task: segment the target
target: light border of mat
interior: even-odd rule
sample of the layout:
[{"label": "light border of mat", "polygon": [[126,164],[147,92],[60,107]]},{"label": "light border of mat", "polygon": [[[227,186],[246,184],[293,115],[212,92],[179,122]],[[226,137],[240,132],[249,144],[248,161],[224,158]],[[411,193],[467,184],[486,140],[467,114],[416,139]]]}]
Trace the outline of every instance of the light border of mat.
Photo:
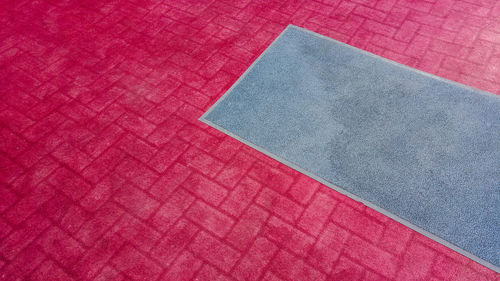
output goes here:
[{"label": "light border of mat", "polygon": [[230,88],[202,115],[198,120],[226,134],[268,156],[298,171],[335,190],[340,193],[345,195],[356,201],[360,202],[369,207],[429,238],[465,256],[474,261],[500,273],[500,268],[493,264],[480,258],[432,233],[382,208],[334,184],[323,179],[292,163],[245,139],[206,119],[205,118],[223,99],[229,95],[232,91],[243,79],[280,38],[288,29],[295,28],[321,38],[326,39],[353,49],[361,53],[366,54],[401,67],[438,80],[472,90],[479,93],[500,98],[497,95],[471,87],[407,66],[374,54],[309,30],[290,24],[279,35],[261,54]]}]

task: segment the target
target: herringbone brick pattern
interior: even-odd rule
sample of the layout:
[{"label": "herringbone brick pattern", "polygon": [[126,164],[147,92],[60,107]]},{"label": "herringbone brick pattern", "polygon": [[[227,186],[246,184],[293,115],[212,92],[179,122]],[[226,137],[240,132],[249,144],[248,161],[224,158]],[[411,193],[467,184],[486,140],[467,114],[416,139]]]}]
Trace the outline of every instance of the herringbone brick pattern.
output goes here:
[{"label": "herringbone brick pattern", "polygon": [[200,123],[197,119],[244,71],[252,62],[289,23],[298,25],[404,64],[491,92],[500,93],[500,2],[495,0],[354,0],[282,1],[142,0],[102,1],[52,0],[0,2],[0,280],[383,280],[500,280],[495,273],[387,218]]}]

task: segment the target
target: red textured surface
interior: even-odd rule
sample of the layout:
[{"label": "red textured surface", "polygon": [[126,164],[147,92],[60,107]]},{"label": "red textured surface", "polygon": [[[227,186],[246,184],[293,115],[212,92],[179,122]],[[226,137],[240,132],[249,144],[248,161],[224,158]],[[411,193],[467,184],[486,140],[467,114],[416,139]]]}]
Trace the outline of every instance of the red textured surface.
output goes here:
[{"label": "red textured surface", "polygon": [[37,1],[2,1],[0,8],[0,190],[0,280],[395,280],[500,280],[495,273],[385,217],[200,123],[197,119],[243,72],[251,63],[290,22],[407,65],[485,90],[500,94],[500,2],[495,0],[433,0],[215,1],[166,1],[146,0],[112,1],[41,0]]}]

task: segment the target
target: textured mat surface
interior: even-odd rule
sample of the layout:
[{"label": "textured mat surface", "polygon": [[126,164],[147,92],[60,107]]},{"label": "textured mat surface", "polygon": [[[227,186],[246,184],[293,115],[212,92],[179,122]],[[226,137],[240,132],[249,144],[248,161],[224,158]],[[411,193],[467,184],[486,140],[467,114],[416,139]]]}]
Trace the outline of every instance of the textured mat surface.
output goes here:
[{"label": "textured mat surface", "polygon": [[359,197],[448,241],[496,266],[500,266],[500,129],[500,97],[435,77],[392,62],[312,32],[290,25],[221,99],[202,116],[201,120],[243,140],[275,159],[287,161],[302,171]]},{"label": "textured mat surface", "polygon": [[239,280],[346,280],[496,280],[498,274],[371,209],[275,161],[202,123],[197,120],[239,77],[290,22],[408,65],[488,91],[500,93],[500,2],[495,0],[468,1],[456,0],[425,1],[387,0],[284,1],[170,0],[6,1],[0,4],[0,280]]}]

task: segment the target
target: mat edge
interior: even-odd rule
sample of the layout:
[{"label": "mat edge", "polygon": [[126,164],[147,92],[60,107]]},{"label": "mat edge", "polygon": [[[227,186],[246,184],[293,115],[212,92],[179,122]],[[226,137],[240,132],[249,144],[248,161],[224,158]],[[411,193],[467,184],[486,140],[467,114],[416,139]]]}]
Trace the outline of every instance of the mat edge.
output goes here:
[{"label": "mat edge", "polygon": [[297,171],[350,198],[361,203],[370,208],[394,220],[440,244],[496,272],[500,274],[500,268],[467,251],[420,227],[390,212],[385,209],[366,200],[310,172],[274,154],[263,148],[232,133],[224,128],[209,121],[201,117],[198,120],[211,127],[227,135],[281,163],[288,166]]},{"label": "mat edge", "polygon": [[284,35],[287,30],[294,28],[310,34],[355,50],[359,52],[376,58],[394,65],[423,75],[440,81],[476,92],[480,94],[500,99],[500,95],[492,93],[482,90],[451,80],[414,68],[369,52],[348,44],[326,36],[309,30],[292,24],[289,24],[273,41],[254,61],[237,80],[215,103],[211,105],[207,111],[203,113],[199,120],[209,114],[244,78],[280,38]]},{"label": "mat edge", "polygon": [[421,234],[446,247],[500,274],[500,267],[497,266],[469,252],[418,226],[354,194],[342,188],[319,177],[296,165],[241,137],[210,121],[205,118],[219,103],[223,101],[265,55],[285,33],[288,29],[295,28],[326,40],[329,40],[373,57],[377,58],[395,65],[450,84],[477,92],[484,95],[500,98],[500,96],[489,92],[484,91],[441,77],[411,67],[374,54],[326,36],[292,24],[289,24],[273,41],[257,58],[227,91],[204,113],[197,119],[200,121],[243,143],[268,156],[279,162],[284,164],[299,172],[308,176],[321,183],[354,200],[359,202],[372,209],[379,212]]},{"label": "mat edge", "polygon": [[381,60],[392,64],[399,67],[410,70],[431,78],[450,84],[463,88],[471,90],[478,93],[500,99],[500,95],[479,89],[451,80],[420,70],[398,62],[389,59],[356,47],[340,41],[334,39],[301,27],[290,24],[291,28],[295,28],[311,34],[320,38],[332,41],[339,44],[370,56],[377,58]]}]

